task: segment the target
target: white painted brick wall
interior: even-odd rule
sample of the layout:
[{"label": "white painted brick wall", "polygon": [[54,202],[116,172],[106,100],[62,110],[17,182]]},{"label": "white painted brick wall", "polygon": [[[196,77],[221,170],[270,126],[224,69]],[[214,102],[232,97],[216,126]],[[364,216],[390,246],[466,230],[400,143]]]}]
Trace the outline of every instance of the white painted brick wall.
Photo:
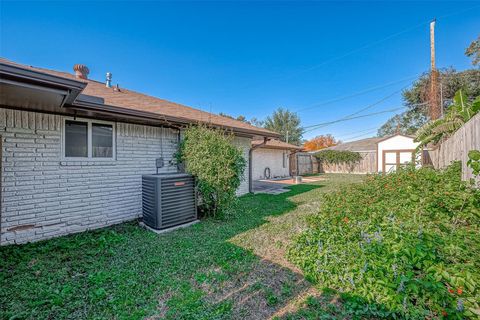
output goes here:
[{"label": "white painted brick wall", "polygon": [[248,156],[249,158],[249,152],[251,145],[251,140],[250,138],[240,137],[235,137],[233,142],[235,146],[236,146],[242,150],[243,150],[243,154],[246,161],[246,165],[242,181],[239,188],[238,187],[237,194],[239,196],[245,194],[249,192],[249,181],[248,177],[249,169]]},{"label": "white painted brick wall", "polygon": [[[62,116],[11,110],[0,108],[0,134],[2,138],[1,207],[1,245],[30,242],[106,226],[138,218],[141,214],[141,175],[156,173],[155,159],[160,156],[164,156],[165,166],[160,172],[175,172],[177,167],[169,164],[177,147],[177,130],[124,123],[116,123],[116,160],[108,161],[81,161],[63,160],[61,153],[61,130],[64,119]],[[243,149],[247,160],[250,138],[235,137],[235,144]],[[248,193],[248,179],[244,179],[238,191],[238,195]],[[248,167],[245,172],[248,177]]]},{"label": "white painted brick wall", "polygon": [[[169,128],[161,128],[121,123],[116,123],[116,160],[108,161],[81,161],[61,160],[61,129],[63,116],[0,109],[0,134],[3,140],[2,151],[2,191],[1,244],[22,243],[78,232],[135,219],[141,215],[141,174],[156,173],[155,159],[163,154],[166,166],[160,172],[176,172],[176,167],[168,164],[177,146],[177,131]],[[160,145],[163,137],[163,149]]]},{"label": "white painted brick wall", "polygon": [[262,148],[258,148],[253,151],[252,160],[252,179],[255,180],[264,179],[264,172],[266,167],[270,168],[270,178],[281,177],[285,177],[289,176],[289,157],[286,158],[285,167],[283,167],[283,157],[284,153],[289,154],[289,152],[285,150],[273,149]]}]

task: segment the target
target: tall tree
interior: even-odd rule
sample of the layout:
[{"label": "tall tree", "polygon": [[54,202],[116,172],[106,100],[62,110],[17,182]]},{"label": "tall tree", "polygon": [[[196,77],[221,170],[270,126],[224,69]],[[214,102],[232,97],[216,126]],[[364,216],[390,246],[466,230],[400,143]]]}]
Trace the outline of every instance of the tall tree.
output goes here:
[{"label": "tall tree", "polygon": [[280,133],[282,135],[281,140],[286,142],[288,136],[288,142],[296,145],[300,145],[302,138],[303,130],[299,116],[295,113],[283,108],[279,108],[274,111],[272,115],[267,117],[264,123],[264,128]]},{"label": "tall tree", "polygon": [[228,114],[221,112],[220,111],[219,115],[224,117],[239,121],[247,123],[251,124],[249,123],[251,122],[247,120],[245,116],[241,115],[234,117]]},{"label": "tall tree", "polygon": [[[411,88],[404,90],[402,94],[404,103],[408,109],[404,112],[396,115],[389,119],[378,131],[378,136],[385,136],[399,132],[405,134],[413,134],[428,121],[428,108],[430,81],[430,73],[425,73],[417,80],[413,84]],[[439,82],[441,85],[441,99],[444,112],[451,105],[456,92],[460,90],[471,100],[480,95],[480,70],[476,69],[472,69],[458,72],[452,68],[439,71]]]},{"label": "tall tree", "polygon": [[[408,111],[396,115],[389,119],[378,131],[378,136],[383,136],[393,134],[399,132],[405,134],[413,134],[428,121],[428,112],[427,103],[429,103],[430,73],[425,73],[417,80],[413,84],[411,88],[403,91],[403,99]],[[443,113],[453,104],[453,100],[457,91],[461,90],[468,100],[472,101],[480,95],[480,69],[472,69],[459,72],[452,68],[439,71],[439,81],[441,88],[441,93],[442,109]],[[472,42],[465,52],[466,56],[471,57],[473,66],[480,64],[480,36]]]},{"label": "tall tree", "polygon": [[329,147],[338,144],[338,141],[330,134],[326,134],[328,135],[320,135],[315,137],[310,140],[307,141],[303,143],[305,150],[310,151],[314,151]]},{"label": "tall tree", "polygon": [[472,58],[472,64],[475,65],[480,65],[480,36],[475,40],[474,40],[466,50],[465,55]]}]

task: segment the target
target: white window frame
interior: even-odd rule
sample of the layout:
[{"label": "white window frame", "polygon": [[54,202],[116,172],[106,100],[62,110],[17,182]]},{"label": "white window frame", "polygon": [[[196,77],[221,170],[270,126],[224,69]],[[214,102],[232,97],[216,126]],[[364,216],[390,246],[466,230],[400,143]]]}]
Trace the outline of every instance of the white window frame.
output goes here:
[{"label": "white window frame", "polygon": [[[109,161],[116,160],[116,127],[115,122],[112,122],[100,120],[88,119],[75,117],[65,117],[62,122],[62,159],[72,161]],[[87,145],[88,157],[68,157],[65,155],[66,147],[66,136],[65,131],[66,125],[66,121],[71,121],[82,122],[87,123]],[[93,150],[92,143],[92,124],[106,124],[112,126],[112,157],[92,157]]]}]

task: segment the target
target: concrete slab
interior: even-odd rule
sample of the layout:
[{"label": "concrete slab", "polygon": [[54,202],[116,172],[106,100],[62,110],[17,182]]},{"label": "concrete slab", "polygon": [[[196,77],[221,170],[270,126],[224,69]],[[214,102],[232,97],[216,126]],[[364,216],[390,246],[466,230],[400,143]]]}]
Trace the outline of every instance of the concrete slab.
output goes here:
[{"label": "concrete slab", "polygon": [[288,185],[282,183],[278,181],[279,180],[275,181],[257,180],[259,181],[253,181],[253,192],[256,194],[260,193],[271,194],[277,195],[286,192],[290,191],[284,187]]},{"label": "concrete slab", "polygon": [[140,226],[146,229],[156,233],[159,234],[167,233],[178,229],[188,227],[192,225],[200,222],[200,220],[194,220],[194,221],[180,225],[164,229],[160,230],[154,229],[147,225],[143,222],[139,222]]}]

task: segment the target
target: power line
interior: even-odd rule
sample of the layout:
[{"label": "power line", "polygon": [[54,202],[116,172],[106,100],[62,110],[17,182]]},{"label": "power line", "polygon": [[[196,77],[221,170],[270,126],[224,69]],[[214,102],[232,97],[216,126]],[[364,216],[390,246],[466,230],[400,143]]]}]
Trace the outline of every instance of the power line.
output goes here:
[{"label": "power line", "polygon": [[374,91],[382,89],[399,83],[417,78],[420,74],[416,74],[416,75],[405,78],[388,83],[383,85],[379,85],[362,90],[349,95],[343,96],[318,103],[312,105],[301,109],[299,109],[295,112],[302,112],[304,111],[313,109],[317,107],[327,105],[336,102],[344,100],[358,96]]},{"label": "power line", "polygon": [[338,138],[343,138],[358,134],[359,133],[375,130],[379,129],[377,128],[379,127],[371,127],[373,128],[369,128],[364,130],[356,131],[354,131],[344,134],[338,136]]},{"label": "power line", "polygon": [[357,138],[367,135],[369,135],[375,132],[377,132],[378,129],[374,130],[372,130],[372,131],[361,134],[350,138],[345,141],[345,142],[350,141]]},{"label": "power line", "polygon": [[403,107],[392,108],[394,109],[383,110],[378,112],[361,115],[353,117],[339,119],[331,121],[305,127],[304,126],[304,130],[306,128],[309,130],[304,131],[304,133],[324,127],[332,124],[351,120],[361,118],[372,116],[385,113],[394,112],[406,108],[406,106],[401,106]]},{"label": "power line", "polygon": [[322,128],[331,124],[335,124],[336,123],[365,117],[372,116],[385,113],[392,112],[403,109],[413,106],[419,106],[428,104],[428,102],[423,103],[415,104],[408,106],[404,106],[395,108],[367,114],[363,115],[356,116],[350,117],[344,117],[334,120],[304,127],[302,128],[309,129],[303,132],[305,133],[314,130]]}]

